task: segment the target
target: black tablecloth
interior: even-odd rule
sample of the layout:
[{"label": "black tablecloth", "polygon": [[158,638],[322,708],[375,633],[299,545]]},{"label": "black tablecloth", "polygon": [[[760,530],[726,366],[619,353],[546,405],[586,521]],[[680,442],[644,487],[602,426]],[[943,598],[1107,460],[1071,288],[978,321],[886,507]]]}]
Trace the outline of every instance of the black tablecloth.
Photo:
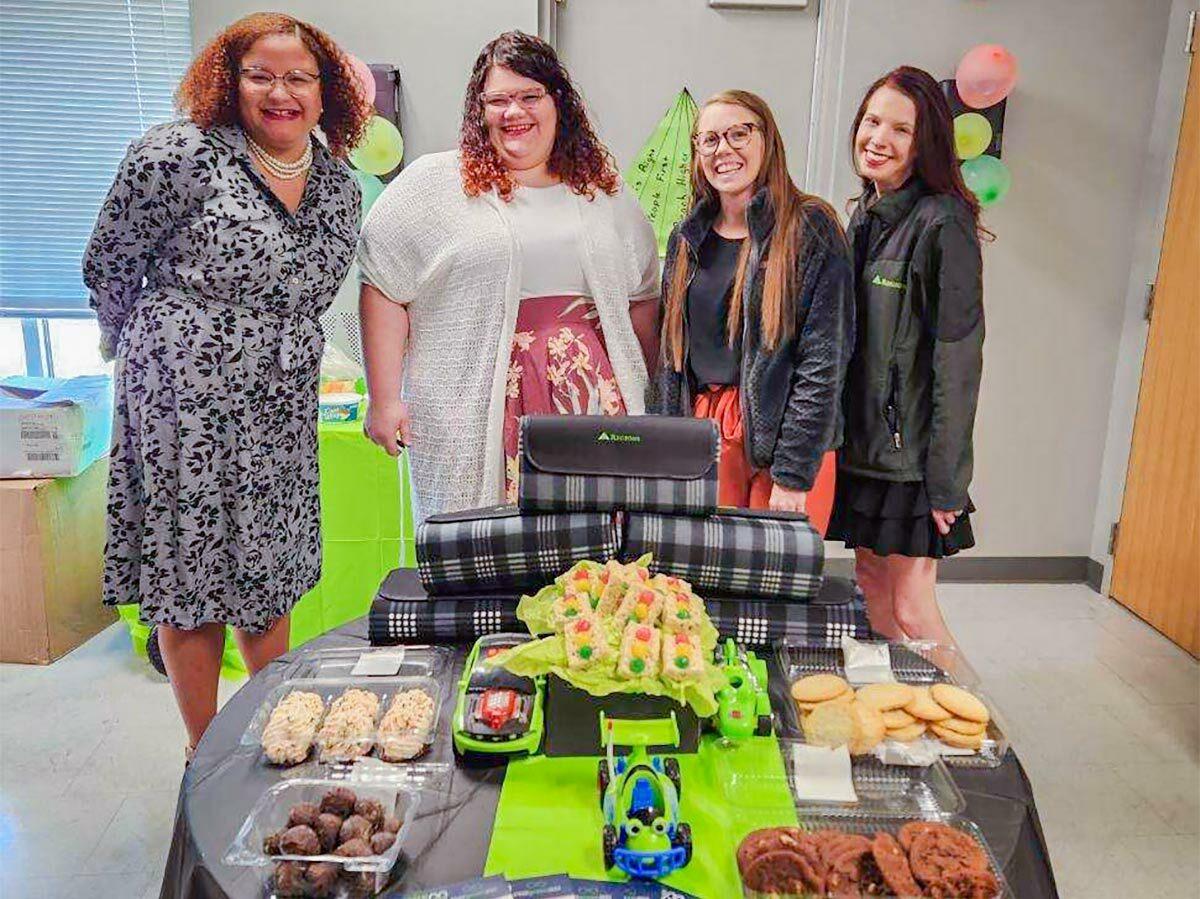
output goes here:
[{"label": "black tablecloth", "polygon": [[[269,691],[286,677],[296,658],[295,652],[274,662],[232,697],[207,731],[183,779],[160,899],[209,899],[213,897],[261,897],[262,887],[258,870],[225,866],[221,859],[255,800],[281,775],[258,763],[257,755],[238,748],[246,725]],[[505,769],[499,767],[482,770],[454,768],[448,791],[425,793],[396,868],[391,893],[458,882],[481,876]],[[954,769],[954,777],[969,803],[964,814],[980,826],[996,854],[1017,898],[1058,897],[1029,782],[1015,754],[1010,753],[1002,766],[988,770]],[[305,647],[368,645],[364,618],[308,643]],[[455,692],[447,690],[438,737],[427,760],[453,761],[448,724]],[[788,702],[784,691],[774,689],[783,680],[772,678],[775,703]],[[455,664],[460,667],[466,652],[459,649]]]}]

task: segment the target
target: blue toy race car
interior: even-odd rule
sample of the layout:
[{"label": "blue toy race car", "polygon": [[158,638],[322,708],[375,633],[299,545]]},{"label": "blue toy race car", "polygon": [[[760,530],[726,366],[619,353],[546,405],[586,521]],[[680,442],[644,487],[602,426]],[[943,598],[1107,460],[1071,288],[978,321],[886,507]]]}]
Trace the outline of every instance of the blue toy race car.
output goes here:
[{"label": "blue toy race car", "polygon": [[[678,760],[649,755],[645,747],[652,745],[677,745],[680,738],[674,712],[669,719],[645,720],[611,720],[600,712],[600,727],[606,746],[606,757],[599,762],[598,778],[601,806],[604,816],[603,855],[606,871],[614,866],[634,878],[657,879],[687,865],[692,857],[691,826],[678,820],[681,782]],[[631,746],[629,756],[614,758],[613,745]]]}]

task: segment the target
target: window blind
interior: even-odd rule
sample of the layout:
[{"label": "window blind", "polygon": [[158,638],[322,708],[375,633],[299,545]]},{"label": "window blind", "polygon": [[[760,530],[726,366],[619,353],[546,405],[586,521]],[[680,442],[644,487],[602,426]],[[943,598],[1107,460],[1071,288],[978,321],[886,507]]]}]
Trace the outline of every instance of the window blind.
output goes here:
[{"label": "window blind", "polygon": [[151,126],[174,118],[173,93],[191,57],[189,1],[183,0],[0,0],[0,316],[87,315],[87,294],[80,272],[81,258],[97,212],[128,144]]}]

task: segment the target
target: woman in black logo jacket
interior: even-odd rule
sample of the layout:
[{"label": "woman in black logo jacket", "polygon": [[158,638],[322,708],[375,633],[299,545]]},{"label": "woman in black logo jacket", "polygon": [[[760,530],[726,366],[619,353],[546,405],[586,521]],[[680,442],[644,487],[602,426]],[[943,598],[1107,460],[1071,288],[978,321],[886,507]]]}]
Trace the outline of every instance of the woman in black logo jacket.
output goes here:
[{"label": "woman in black logo jacket", "polygon": [[837,489],[829,536],[856,550],[856,574],[867,598],[872,627],[888,636],[953,641],[935,600],[936,560],[973,545],[968,488],[972,473],[972,434],[981,370],[984,333],[978,202],[963,183],[954,150],[950,109],[936,81],[924,71],[904,65],[874,82],[860,105],[851,134],[853,157],[863,188],[848,229],[856,270],[857,336],[844,391],[845,435],[839,458]]},{"label": "woman in black logo jacket", "polygon": [[851,256],[835,212],[820,199],[801,193],[788,174],[782,139],[767,103],[752,93],[732,89],[713,96],[702,108],[694,132],[691,211],[669,237],[663,281],[662,332],[663,365],[647,408],[651,412],[712,418],[721,432],[719,499],[721,505],[805,512],[823,534],[833,502],[834,449],[840,438],[839,394],[854,336]]}]

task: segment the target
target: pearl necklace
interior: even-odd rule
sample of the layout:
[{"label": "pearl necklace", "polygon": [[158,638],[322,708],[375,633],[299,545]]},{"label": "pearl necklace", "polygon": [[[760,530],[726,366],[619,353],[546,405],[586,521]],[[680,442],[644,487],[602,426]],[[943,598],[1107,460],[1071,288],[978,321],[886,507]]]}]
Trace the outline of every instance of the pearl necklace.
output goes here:
[{"label": "pearl necklace", "polygon": [[311,141],[306,144],[305,150],[301,157],[293,162],[286,162],[273,156],[257,143],[247,133],[246,138],[247,145],[253,154],[269,173],[280,180],[293,180],[305,174],[312,167],[313,155]]}]

